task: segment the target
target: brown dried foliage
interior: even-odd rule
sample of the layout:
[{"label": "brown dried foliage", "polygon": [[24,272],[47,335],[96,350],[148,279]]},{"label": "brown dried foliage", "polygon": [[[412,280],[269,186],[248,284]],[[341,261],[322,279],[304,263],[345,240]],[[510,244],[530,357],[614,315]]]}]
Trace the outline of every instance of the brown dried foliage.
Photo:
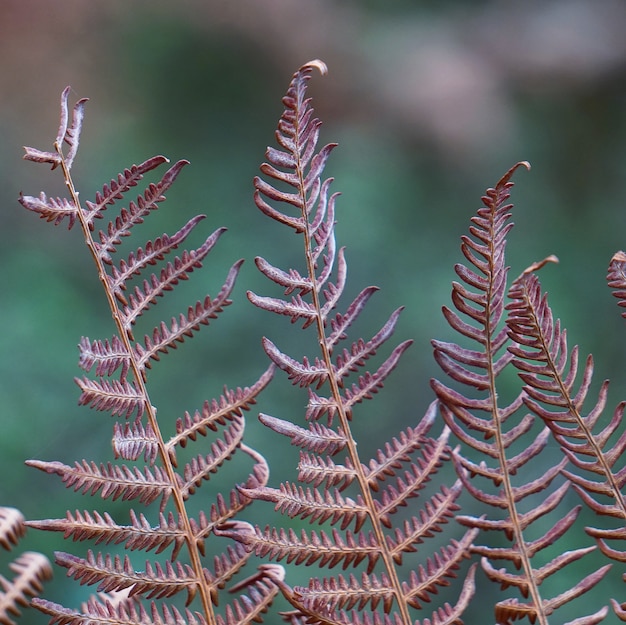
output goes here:
[{"label": "brown dried foliage", "polygon": [[[261,340],[271,364],[252,386],[229,391],[177,419],[174,436],[164,438],[147,387],[150,366],[221,313],[229,301],[242,260],[234,263],[217,294],[197,301],[180,314],[134,338],[143,313],[201,265],[224,231],[218,228],[196,249],[167,260],[204,217],[194,217],[173,235],[163,235],[118,260],[118,245],[159,205],[187,162],[179,160],[98,231],[96,221],[167,160],[159,155],[125,170],[82,206],[70,172],[76,156],[86,100],[80,100],[70,113],[67,88],[61,97],[61,120],[53,152],[26,148],[26,159],[60,168],[69,191],[68,198],[21,196],[22,205],[53,224],[80,225],[116,323],[112,338],[80,341],[80,403],[116,417],[113,437],[114,461],[98,464],[83,458],[70,466],[54,461],[31,460],[30,465],[60,477],[68,487],[91,497],[128,499],[144,507],[123,524],[106,511],[69,510],[64,518],[30,521],[31,526],[60,532],[75,541],[91,541],[96,547],[123,545],[126,555],[90,550],[84,558],[60,552],[55,561],[82,584],[94,585],[100,593],[75,610],[41,598],[33,603],[56,623],[238,625],[259,620],[279,591],[290,605],[282,618],[290,624],[439,625],[460,623],[473,597],[477,575],[501,588],[493,610],[481,605],[482,620],[504,625],[520,620],[547,625],[559,608],[580,606],[570,624],[592,625],[611,613],[596,586],[625,562],[626,517],[623,414],[626,402],[619,403],[605,420],[608,381],[592,394],[593,357],[579,367],[579,346],[569,349],[566,332],[554,317],[536,273],[554,256],[532,265],[510,282],[505,252],[512,226],[510,197],[514,172],[528,163],[517,163],[485,194],[460,247],[465,261],[456,265],[451,307],[442,308],[451,337],[431,343],[443,376],[430,382],[436,397],[425,413],[381,445],[372,457],[362,457],[356,442],[364,430],[359,407],[374,398],[411,344],[409,339],[387,348],[403,308],[396,309],[369,340],[355,335],[352,327],[378,288],[367,286],[350,302],[342,301],[347,278],[346,253],[334,240],[337,197],[323,171],[336,144],[318,145],[321,127],[306,91],[313,72],[327,73],[325,64],[315,59],[295,72],[283,101],[285,108],[259,177],[254,179],[256,205],[266,217],[300,236],[303,267],[279,268],[263,257],[254,259],[259,272],[283,291],[278,295],[247,294],[254,307],[289,319],[314,336],[317,354],[286,354],[272,338]],[[306,397],[306,409],[298,422],[262,413],[259,421],[301,450],[295,479],[270,487],[266,460],[243,442],[243,417],[278,368]],[[218,482],[223,494],[194,517],[186,504],[207,479],[219,480],[222,463],[245,455],[254,465],[246,482],[237,485]],[[622,307],[626,306],[626,254],[618,252],[610,263],[608,281]],[[270,501],[281,515],[279,526],[262,528],[254,523],[254,508]],[[183,464],[178,451],[213,435],[211,447]],[[241,581],[231,582],[252,553],[269,561]],[[293,585],[281,564],[313,570],[307,585]],[[136,551],[170,555],[138,567],[132,563]],[[214,609],[225,586],[238,595],[219,613]],[[578,517],[585,506],[597,515],[598,525],[582,527]],[[611,598],[614,617],[626,622],[626,602]],[[216,555],[213,534],[234,541]],[[594,550],[610,559],[604,565],[588,564]],[[430,604],[447,585],[454,591],[433,608]],[[320,525],[320,529],[295,529],[293,520]]]},{"label": "brown dried foliage", "polygon": [[[159,323],[136,340],[136,327],[145,311],[199,268],[225,230],[219,227],[198,248],[172,255],[205,216],[192,217],[176,234],[162,236],[134,249],[126,258],[118,259],[118,247],[161,203],[187,162],[182,160],[169,167],[156,183],[151,183],[98,230],[96,224],[151,172],[168,162],[160,155],[124,170],[83,206],[70,171],[78,148],[85,101],[81,99],[69,114],[67,88],[61,96],[61,121],[52,152],[26,148],[25,159],[60,167],[70,196],[66,198],[20,196],[21,205],[56,225],[66,220],[70,229],[78,222],[102,284],[115,324],[115,335],[105,340],[81,338],[79,365],[87,374],[75,380],[81,391],[79,403],[118,418],[113,434],[114,461],[99,464],[82,458],[71,466],[55,461],[32,460],[27,464],[60,477],[67,487],[88,496],[114,500],[120,498],[145,507],[144,513],[131,509],[127,523],[104,511],[76,510],[64,518],[29,521],[31,527],[60,532],[74,541],[91,541],[100,548],[122,544],[127,551],[155,552],[139,569],[136,556],[88,550],[86,558],[60,552],[55,555],[56,564],[67,569],[67,575],[106,594],[93,596],[81,609],[71,610],[49,600],[37,599],[32,603],[61,625],[97,621],[101,623],[194,623],[203,624],[247,622],[265,612],[279,590],[272,580],[281,578],[281,571],[266,567],[247,580],[233,585],[231,579],[248,561],[248,554],[236,542],[225,549],[212,547],[214,528],[240,513],[251,502],[232,484],[220,482],[220,494],[197,514],[192,514],[187,503],[207,479],[214,479],[223,463],[236,457],[253,466],[243,486],[256,489],[266,483],[269,469],[263,457],[243,443],[244,415],[273,376],[271,365],[250,387],[231,389],[192,412],[185,411],[175,424],[175,434],[166,438],[148,391],[148,375],[151,365],[216,318],[231,303],[230,296],[242,261],[235,262],[214,297],[207,295],[175,317]],[[210,446],[179,466],[179,449],[198,446],[208,436],[214,439]],[[241,591],[219,615],[214,611],[220,595],[228,585]],[[184,609],[168,601],[182,595]],[[158,501],[158,511],[148,507]]]},{"label": "brown dried foliage", "polygon": [[[21,616],[20,608],[28,605],[31,598],[39,596],[43,589],[43,583],[52,577],[52,568],[47,558],[42,554],[31,551],[25,551],[9,562],[8,567],[14,575],[9,580],[0,574],[0,625],[16,625],[15,618]],[[18,545],[26,530],[23,516],[17,509],[8,507],[0,507],[0,546],[8,552]]]}]

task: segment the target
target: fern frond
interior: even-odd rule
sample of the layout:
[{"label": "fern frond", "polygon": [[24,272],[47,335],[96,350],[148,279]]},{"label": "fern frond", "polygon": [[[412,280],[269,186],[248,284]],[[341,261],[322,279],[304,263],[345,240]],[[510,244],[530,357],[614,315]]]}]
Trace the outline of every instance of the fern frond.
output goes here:
[{"label": "fern frond", "polygon": [[[272,339],[263,338],[263,346],[270,360],[307,394],[306,427],[261,413],[260,421],[301,448],[297,483],[283,482],[277,489],[266,486],[239,489],[245,497],[274,503],[276,510],[290,517],[331,526],[331,530],[298,534],[288,528],[261,528],[235,520],[216,529],[218,533],[236,539],[258,555],[305,566],[340,567],[346,572],[322,579],[312,576],[308,587],[292,588],[281,580],[273,580],[295,610],[282,616],[290,623],[326,625],[353,622],[379,624],[412,625],[417,593],[435,594],[439,585],[446,585],[457,563],[469,556],[469,546],[476,532],[470,529],[461,542],[452,542],[427,563],[419,583],[400,570],[399,564],[439,530],[454,513],[461,483],[448,490],[442,486],[415,512],[407,507],[408,499],[415,499],[451,454],[447,445],[448,429],[434,442],[427,435],[436,417],[436,405],[431,405],[422,421],[393,438],[368,462],[359,456],[352,422],[360,404],[376,395],[412,341],[401,342],[369,372],[366,367],[391,338],[403,308],[397,308],[370,340],[349,337],[349,331],[378,287],[365,287],[344,310],[338,312],[347,277],[346,251],[335,243],[336,193],[330,195],[331,178],[322,179],[324,168],[335,144],[317,147],[321,122],[315,117],[305,90],[313,69],[327,70],[320,61],[312,61],[295,73],[283,102],[285,107],[275,136],[280,148],[268,148],[260,177],[255,178],[255,203],[264,214],[302,235],[306,270],[280,268],[260,257],[255,263],[262,274],[285,291],[283,296],[267,296],[249,292],[248,299],[260,309],[287,317],[314,332],[319,351],[312,357],[285,354]],[[458,605],[441,612],[457,622],[473,590],[473,572],[469,573]],[[400,520],[401,507],[415,515]]]},{"label": "fern frond", "polygon": [[[197,215],[192,218],[177,232],[171,236],[164,234],[153,241],[147,241],[145,248],[138,248],[135,252],[131,252],[126,260],[121,259],[118,266],[112,266],[109,284],[113,293],[125,303],[121,292],[126,289],[126,282],[134,275],[139,275],[143,269],[150,265],[154,265],[165,258],[165,255],[178,248],[199,222],[207,217],[203,215]],[[221,228],[208,238],[214,244],[225,229]],[[201,249],[205,247],[206,243]]]},{"label": "fern frond", "polygon": [[165,507],[172,490],[172,484],[168,481],[165,471],[156,465],[151,469],[145,467],[143,472],[137,467],[130,468],[123,465],[103,464],[90,463],[84,460],[71,466],[55,461],[48,462],[33,460],[28,460],[26,464],[51,474],[56,474],[60,476],[67,487],[91,495],[100,494],[103,499],[110,498],[114,500],[121,498],[125,500],[137,499],[142,503],[148,505],[161,497],[161,510]]},{"label": "fern frond", "polygon": [[124,195],[132,188],[136,186],[143,178],[145,174],[168,162],[168,159],[161,155],[150,158],[138,165],[133,165],[129,168],[124,169],[115,179],[110,181],[109,185],[104,185],[102,191],[97,191],[94,202],[87,200],[85,203],[85,220],[90,229],[95,229],[94,220],[103,218],[103,212],[117,200],[123,199]]},{"label": "fern frond", "polygon": [[[621,426],[626,402],[618,403],[608,424],[598,430],[596,426],[605,409],[608,391],[608,381],[604,381],[594,404],[586,409],[587,397],[593,374],[593,360],[591,356],[586,359],[580,383],[577,387],[578,367],[578,346],[568,349],[566,331],[561,329],[560,320],[555,321],[546,295],[542,293],[540,281],[535,273],[546,261],[532,265],[511,286],[508,323],[512,337],[520,344],[509,348],[515,357],[514,362],[524,383],[527,396],[525,402],[529,409],[543,419],[575,469],[593,474],[590,480],[576,471],[563,471],[583,500],[597,514],[626,519],[626,501],[622,493],[626,478],[626,466],[615,470],[616,464],[626,449],[626,432],[609,446],[609,440]],[[596,539],[599,548],[607,557],[620,562],[626,561],[626,553],[609,545],[616,540],[624,540],[625,536],[621,528],[612,530],[587,527],[586,532]],[[618,290],[614,293],[619,299],[622,294],[619,274],[622,269],[620,255],[612,259],[609,271],[609,285]],[[610,498],[611,504],[598,500],[598,494],[603,499]]]},{"label": "fern frond", "polygon": [[415,545],[422,544],[425,540],[444,530],[441,526],[449,521],[460,508],[456,503],[461,491],[461,484],[458,480],[452,488],[442,487],[440,491],[434,494],[429,501],[425,502],[419,513],[419,518],[415,516],[405,521],[402,528],[398,527],[394,528],[394,535],[386,538],[395,561],[401,565],[403,558],[403,554],[417,551]]},{"label": "fern frond", "polygon": [[[309,407],[306,415],[308,420],[318,420],[326,416],[331,427],[333,419],[340,410],[344,411],[348,420],[351,419],[353,407],[366,399],[370,399],[383,387],[385,379],[390,375],[404,352],[412,344],[412,340],[407,340],[396,347],[389,356],[374,373],[367,372],[358,378],[358,382],[345,389],[343,396],[328,398],[322,397],[309,390]],[[335,366],[333,372],[337,378],[337,367]]]},{"label": "fern frond", "polygon": [[[233,485],[217,489],[215,499],[192,513],[187,503],[201,485],[227,461],[236,456],[252,466],[242,484],[247,489],[266,487],[269,471],[265,458],[243,443],[244,415],[273,376],[273,365],[252,386],[225,391],[219,399],[207,400],[202,410],[178,420],[175,435],[167,441],[146,387],[151,364],[218,316],[231,302],[230,297],[243,260],[233,264],[215,297],[205,296],[181,313],[146,330],[142,341],[135,341],[134,330],[144,312],[199,269],[226,229],[218,227],[197,249],[185,249],[174,255],[205,216],[193,216],[173,235],[166,234],[138,246],[122,260],[117,259],[119,245],[158,207],[188,161],[180,160],[168,168],[156,183],[150,183],[98,230],[95,224],[150,172],[168,162],[164,156],[156,156],[124,170],[82,207],[70,170],[78,145],[85,100],[78,101],[70,124],[67,100],[69,90],[63,91],[61,120],[54,154],[26,148],[26,158],[60,167],[71,198],[50,201],[45,195],[19,198],[24,206],[58,225],[65,218],[80,225],[117,329],[109,340],[80,339],[80,366],[88,373],[95,369],[95,379],[84,376],[75,380],[82,391],[78,402],[126,421],[114,424],[113,454],[132,465],[78,461],[72,466],[59,462],[29,461],[29,465],[61,477],[66,486],[86,495],[125,500],[148,506],[159,500],[158,520],[148,520],[154,511],[139,512],[130,508],[130,523],[121,523],[108,513],[82,511],[68,512],[64,519],[43,519],[29,523],[35,528],[62,532],[68,540],[87,541],[107,547],[119,545],[127,551],[153,552],[152,556],[171,551],[165,562],[146,560],[144,570],[136,571],[127,554],[88,551],[85,559],[59,551],[55,561],[67,569],[69,576],[106,593],[127,591],[127,600],[92,599],[79,612],[42,600],[35,604],[56,623],[77,625],[89,622],[112,624],[153,622],[165,625],[215,625],[222,622],[213,609],[230,579],[244,567],[250,555],[237,543],[211,551],[214,565],[205,567],[206,545],[217,525],[227,522],[252,502]],[[256,576],[239,584],[229,613],[242,616],[236,625],[261,617],[279,590],[262,567]],[[198,449],[178,471],[176,450],[210,434],[214,436],[204,451]],[[181,592],[189,603],[196,600],[202,612],[180,611],[168,602]],[[62,142],[70,146],[64,154]]]},{"label": "fern frond", "polygon": [[207,295],[203,301],[198,301],[195,305],[188,308],[186,314],[182,313],[176,318],[172,317],[169,325],[164,322],[154,328],[151,336],[145,335],[143,346],[137,344],[135,352],[139,355],[138,362],[139,368],[150,367],[149,359],[158,361],[161,353],[167,353],[169,349],[176,349],[178,343],[183,343],[186,337],[192,337],[194,332],[198,331],[202,325],[208,325],[211,319],[215,319],[225,306],[230,305],[231,301],[228,297],[241,262],[231,268],[231,274],[223,289],[214,301]]},{"label": "fern frond", "polygon": [[130,595],[145,594],[147,599],[157,598],[169,598],[180,592],[187,592],[186,606],[191,602],[197,591],[196,578],[191,567],[177,562],[173,564],[168,561],[163,565],[146,563],[145,572],[136,571],[128,557],[94,554],[90,549],[85,559],[61,552],[55,552],[55,563],[66,568],[68,577],[72,577],[82,585],[91,585],[98,584],[98,591],[104,592],[129,589]]},{"label": "fern frond", "polygon": [[197,455],[192,460],[185,464],[183,471],[183,481],[181,485],[181,493],[184,499],[194,494],[195,490],[200,486],[203,480],[209,480],[211,474],[216,472],[221,465],[233,455],[242,442],[244,429],[243,417],[232,420],[224,430],[221,437],[211,444],[210,453]]},{"label": "fern frond", "polygon": [[274,509],[293,518],[298,517],[321,523],[328,521],[331,525],[340,523],[341,529],[346,529],[354,520],[356,533],[360,530],[367,518],[368,510],[362,497],[358,496],[356,500],[349,498],[344,498],[338,490],[321,492],[316,489],[306,489],[290,483],[282,483],[279,489],[268,488],[250,489],[240,489],[246,496],[252,499],[259,499],[277,504]]},{"label": "fern frond", "polygon": [[[613,256],[610,262],[608,270],[607,279],[608,286],[613,290],[613,294],[618,300],[618,306],[622,308],[626,307],[626,254],[622,251],[617,251]],[[626,316],[626,312],[622,312],[622,316]]]},{"label": "fern frond", "polygon": [[[43,584],[52,578],[52,568],[47,558],[42,554],[30,551],[26,551],[17,556],[12,560],[8,562],[8,569],[14,574],[10,580],[0,574],[0,625],[16,625],[15,618],[21,615],[20,608],[28,606],[31,598],[39,596],[43,589]],[[0,546],[7,551],[18,545],[20,540],[24,537],[26,530],[23,515],[17,509],[9,507],[0,507]]]},{"label": "fern frond", "polygon": [[[615,474],[612,469],[626,448],[626,434],[622,434],[612,447],[606,448],[609,439],[620,426],[626,404],[622,402],[617,406],[609,423],[600,431],[592,432],[606,405],[608,382],[602,384],[596,402],[585,415],[583,408],[592,379],[593,361],[591,357],[587,358],[580,387],[575,387],[578,370],[578,347],[568,350],[565,330],[561,330],[559,321],[554,322],[551,310],[534,270],[539,267],[533,266],[519,277],[511,288],[510,314],[507,321],[513,337],[521,345],[508,348],[516,356],[514,363],[520,371],[520,377],[526,384],[526,406],[544,420],[572,463],[578,468],[602,477],[602,482],[591,482],[572,472],[565,472],[578,492],[585,491],[612,497],[616,505],[609,508],[596,501],[592,507],[596,513],[611,510],[612,516],[618,508],[620,518],[626,519],[626,503],[621,493],[626,477],[623,470]],[[592,459],[585,462],[580,456]]]},{"label": "fern frond", "polygon": [[303,483],[310,483],[317,487],[324,483],[326,489],[335,487],[341,492],[347,488],[358,476],[356,469],[351,466],[348,458],[344,464],[335,463],[330,457],[322,458],[318,456],[301,451],[298,467],[298,480]]},{"label": "fern frond", "polygon": [[52,579],[52,570],[48,559],[40,553],[28,551],[18,556],[8,566],[14,575],[11,580],[7,580],[4,576],[0,575],[0,624],[5,625],[15,625],[13,618],[20,616],[20,607],[28,607],[31,598],[39,595],[43,590],[43,583]]},{"label": "fern frond", "polygon": [[10,551],[13,546],[16,546],[25,533],[24,518],[20,511],[14,508],[4,506],[0,508],[0,544],[5,550]]},{"label": "fern frond", "polygon": [[[456,264],[455,271],[462,282],[453,282],[452,300],[456,311],[443,307],[444,316],[452,328],[470,343],[469,347],[450,342],[433,341],[435,358],[445,374],[458,386],[453,388],[435,379],[431,383],[441,403],[441,413],[450,430],[465,445],[453,453],[454,464],[464,488],[493,513],[488,516],[459,515],[458,520],[465,526],[485,531],[494,530],[503,532],[510,546],[473,545],[472,552],[483,555],[482,566],[488,577],[505,588],[513,585],[529,603],[521,604],[516,598],[496,603],[496,622],[502,624],[524,618],[546,625],[550,614],[564,603],[587,591],[606,574],[608,568],[601,569],[558,597],[551,599],[543,597],[539,586],[546,578],[590,551],[584,548],[557,555],[542,567],[533,567],[533,557],[555,544],[574,523],[581,507],[567,511],[554,521],[552,528],[531,540],[528,534],[549,514],[559,509],[568,487],[567,483],[556,488],[551,484],[563,471],[568,458],[544,467],[538,477],[524,481],[514,480],[523,467],[528,473],[529,463],[540,455],[548,443],[550,422],[536,434],[533,414],[520,414],[522,408],[533,404],[546,387],[543,380],[538,381],[536,390],[527,386],[505,405],[500,398],[500,375],[513,362],[526,371],[539,372],[539,365],[530,364],[534,356],[527,351],[526,322],[521,319],[517,326],[509,304],[509,315],[504,324],[508,269],[505,264],[505,250],[508,234],[512,226],[509,200],[512,174],[525,163],[518,163],[505,174],[493,189],[489,189],[482,199],[484,205],[472,219],[469,236],[462,236],[461,249],[470,266]],[[497,568],[491,563],[501,559],[515,568],[516,573]],[[529,497],[543,496],[539,503],[528,505]],[[500,510],[505,511],[505,518],[490,518]],[[472,456],[476,451],[484,459],[477,462]]]},{"label": "fern frond", "polygon": [[[149,306],[155,304],[158,297],[162,297],[167,291],[171,291],[181,280],[187,280],[193,270],[202,266],[202,260],[210,251],[221,234],[226,229],[220,229],[210,236],[201,247],[193,251],[184,251],[180,258],[176,257],[173,262],[168,262],[158,275],[154,274],[144,281],[141,287],[137,286],[128,298],[130,304],[123,309],[125,326],[128,332],[135,323],[137,318],[145,312]],[[221,294],[223,301],[232,289],[241,261],[231,269],[227,279],[226,294]],[[141,273],[137,264],[132,267],[135,273]],[[205,301],[205,308],[212,302],[209,297]]]},{"label": "fern frond", "polygon": [[[248,387],[232,389],[224,388],[223,394],[218,398],[211,401],[205,401],[201,411],[196,410],[192,416],[189,412],[185,412],[184,417],[176,420],[176,433],[167,441],[166,450],[176,467],[176,451],[177,447],[185,448],[189,441],[195,441],[198,435],[206,436],[209,430],[215,433],[220,426],[224,426],[228,422],[240,417],[256,403],[256,398],[267,386],[273,377],[274,367],[270,366],[252,386]],[[260,455],[255,457],[258,467],[265,462]]]},{"label": "fern frond", "polygon": [[243,536],[243,543],[252,547],[256,555],[278,561],[285,560],[289,563],[308,566],[316,563],[321,567],[332,568],[339,565],[344,569],[360,564],[363,560],[367,559],[367,573],[372,572],[380,556],[380,552],[375,537],[371,532],[355,534],[349,531],[342,534],[334,528],[330,535],[322,531],[318,533],[314,531],[307,533],[304,529],[298,534],[292,529],[280,529],[267,527],[263,530],[244,522],[239,521],[225,525],[218,530],[218,534],[235,538]]},{"label": "fern frond", "polygon": [[119,336],[113,336],[110,342],[107,338],[104,342],[100,340],[91,341],[86,337],[82,337],[79,346],[80,353],[79,366],[88,373],[95,366],[95,375],[99,377],[110,377],[116,372],[118,368],[122,367],[120,378],[126,378],[130,365],[130,360],[124,345]]},{"label": "fern frond", "polygon": [[403,583],[403,590],[405,598],[410,605],[418,609],[422,607],[421,602],[431,602],[433,594],[438,592],[437,586],[446,586],[450,584],[450,578],[455,578],[460,565],[479,530],[474,530],[466,533],[460,542],[452,540],[450,544],[441,548],[432,558],[428,558],[424,564],[420,564],[416,571],[412,571],[408,581]]}]

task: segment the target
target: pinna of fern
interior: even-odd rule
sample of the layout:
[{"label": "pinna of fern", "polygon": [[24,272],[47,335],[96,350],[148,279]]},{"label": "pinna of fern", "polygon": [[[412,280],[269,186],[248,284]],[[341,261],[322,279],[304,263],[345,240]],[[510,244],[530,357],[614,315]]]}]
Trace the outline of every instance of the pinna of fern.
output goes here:
[{"label": "pinna of fern", "polygon": [[[562,472],[571,482],[585,504],[598,515],[620,518],[620,527],[614,529],[587,527],[586,532],[596,539],[599,549],[608,557],[618,562],[626,562],[626,550],[615,548],[615,541],[625,540],[626,502],[622,493],[626,478],[626,470],[622,460],[626,444],[626,433],[622,430],[617,440],[609,446],[610,439],[621,427],[626,402],[621,402],[616,406],[608,423],[599,429],[596,427],[604,413],[607,401],[609,383],[606,379],[600,386],[597,398],[591,407],[585,408],[593,374],[593,358],[589,354],[584,365],[581,382],[577,383],[579,368],[579,349],[577,345],[569,351],[566,330],[561,327],[560,320],[554,320],[547,296],[542,290],[536,271],[555,257],[549,257],[525,270],[512,284],[509,293],[507,324],[512,341],[508,347],[524,385],[524,401],[527,408],[544,421],[573,467]],[[619,299],[626,283],[623,279],[623,259],[616,253],[609,268],[608,282]],[[626,606],[612,599],[615,612],[622,621],[626,620]],[[612,503],[606,503],[607,496]]]},{"label": "pinna of fern", "polygon": [[[147,622],[182,625],[241,625],[260,618],[279,590],[271,579],[281,579],[280,566],[268,566],[232,587],[242,592],[226,605],[221,615],[215,611],[221,591],[250,557],[241,545],[234,542],[224,549],[208,548],[213,563],[207,562],[205,542],[211,541],[214,528],[236,515],[251,502],[235,486],[219,494],[213,502],[192,513],[188,506],[189,498],[229,459],[242,456],[252,468],[242,486],[252,489],[266,485],[269,470],[262,456],[243,443],[244,414],[273,376],[272,366],[250,387],[226,389],[219,398],[206,401],[202,407],[177,419],[173,436],[165,438],[147,389],[148,371],[152,363],[216,318],[231,302],[230,297],[242,260],[233,264],[215,298],[208,296],[188,307],[184,313],[160,323],[141,339],[135,339],[135,327],[145,311],[199,268],[224,231],[219,228],[197,248],[172,255],[204,217],[194,217],[174,235],[166,234],[135,249],[125,259],[117,260],[119,243],[165,200],[165,194],[187,163],[179,160],[99,230],[95,224],[149,173],[168,161],[159,155],[123,171],[82,207],[70,171],[78,147],[85,100],[78,101],[70,117],[68,106],[69,87],[61,96],[61,122],[52,153],[26,148],[25,159],[60,167],[69,192],[69,198],[21,196],[20,204],[56,225],[66,220],[70,228],[79,223],[105,292],[116,327],[116,334],[107,340],[80,340],[80,365],[88,375],[95,368],[95,377],[84,376],[75,380],[82,391],[78,402],[117,417],[113,439],[115,461],[99,464],[84,459],[69,466],[60,462],[31,460],[30,465],[61,477],[66,486],[89,496],[99,495],[103,499],[123,499],[146,505],[159,501],[158,510],[130,511],[130,522],[123,524],[107,513],[86,510],[68,511],[65,518],[30,521],[30,527],[63,532],[67,540],[91,541],[100,546],[123,545],[126,555],[89,549],[85,558],[58,551],[55,563],[67,569],[67,575],[104,593],[127,592],[127,597],[115,602],[109,597],[94,596],[80,609],[71,609],[41,598],[33,603],[59,625],[92,622],[134,625]],[[180,449],[189,445],[192,453],[207,436],[215,438],[209,447],[181,462]],[[142,571],[138,568],[133,551],[154,552],[162,557],[147,560]],[[168,601],[179,595],[184,598],[185,609]]]},{"label": "pinna of fern", "polygon": [[[14,575],[10,580],[0,574],[0,625],[16,625],[15,618],[21,616],[20,607],[28,606],[30,599],[40,595],[43,589],[43,584],[52,578],[52,568],[47,558],[39,552],[25,551],[11,561],[8,566]],[[0,507],[0,546],[7,552],[18,545],[26,530],[23,515],[17,509],[8,507]]]},{"label": "pinna of fern", "polygon": [[262,342],[271,361],[309,394],[304,426],[261,413],[260,421],[301,448],[297,482],[286,482],[275,488],[264,486],[241,489],[246,496],[275,503],[275,508],[288,516],[330,527],[318,532],[254,526],[241,522],[226,524],[219,532],[237,539],[259,555],[300,565],[347,571],[322,577],[312,576],[307,587],[293,587],[276,580],[294,610],[284,616],[292,623],[359,624],[379,623],[413,625],[416,613],[427,615],[422,622],[440,625],[458,622],[474,591],[474,566],[469,570],[455,606],[446,603],[433,611],[426,607],[440,587],[449,585],[466,557],[477,530],[467,530],[458,542],[452,539],[430,557],[419,558],[419,546],[435,534],[454,515],[461,486],[459,480],[449,488],[442,484],[416,511],[414,501],[450,456],[447,427],[435,439],[427,437],[436,417],[435,403],[416,427],[405,429],[379,449],[375,457],[364,462],[359,455],[354,434],[357,406],[377,393],[411,341],[400,342],[373,372],[366,370],[367,363],[391,337],[402,309],[396,310],[372,339],[348,339],[351,325],[359,317],[376,288],[365,287],[343,311],[336,313],[346,280],[346,263],[343,248],[336,249],[334,228],[336,194],[329,195],[330,179],[321,180],[333,143],[317,149],[321,122],[315,116],[305,89],[314,69],[326,74],[326,66],[316,59],[300,68],[294,75],[283,101],[285,107],[275,136],[280,148],[268,148],[261,170],[265,178],[255,177],[255,203],[265,215],[302,235],[306,270],[281,269],[258,257],[255,264],[264,275],[284,289],[284,297],[267,297],[248,292],[249,300],[261,309],[290,318],[315,334],[320,350],[312,359],[289,356],[267,337]]},{"label": "pinna of fern", "polygon": [[[524,481],[515,478],[522,467],[530,474],[529,463],[537,460],[549,440],[549,426],[533,430],[534,416],[523,411],[538,395],[530,388],[521,389],[507,405],[502,400],[500,376],[513,360],[526,371],[533,370],[532,355],[523,350],[527,343],[521,332],[510,331],[515,321],[509,317],[507,326],[504,322],[508,269],[505,264],[505,250],[508,234],[512,226],[509,200],[512,174],[524,163],[518,163],[482,198],[484,205],[472,219],[469,236],[463,236],[461,249],[469,265],[457,264],[454,269],[462,282],[453,282],[452,300],[457,312],[444,306],[443,312],[449,324],[471,347],[449,342],[433,341],[435,359],[456,387],[435,379],[431,382],[441,405],[441,413],[448,426],[463,445],[453,456],[459,476],[467,490],[489,511],[488,516],[459,515],[456,520],[469,527],[502,532],[509,545],[505,547],[474,545],[471,551],[482,556],[481,563],[487,577],[505,589],[515,587],[519,594],[499,601],[495,607],[496,623],[505,625],[514,620],[526,618],[532,623],[547,625],[549,616],[561,606],[588,591],[607,573],[610,565],[600,568],[554,597],[546,597],[539,585],[595,548],[591,547],[563,551],[541,566],[533,564],[535,556],[557,542],[574,523],[581,507],[561,513],[559,507],[570,485],[567,481],[555,488],[553,482],[565,468],[568,458],[546,467],[538,477]],[[597,623],[607,614],[606,605],[593,614],[575,619],[577,625]],[[509,569],[493,566],[496,560],[508,563]],[[550,527],[535,538],[540,527]],[[563,366],[565,357],[563,353],[558,366]],[[536,388],[547,389],[538,380]],[[499,510],[505,510],[505,518],[500,518]],[[555,515],[560,515],[552,522],[548,521]]]}]

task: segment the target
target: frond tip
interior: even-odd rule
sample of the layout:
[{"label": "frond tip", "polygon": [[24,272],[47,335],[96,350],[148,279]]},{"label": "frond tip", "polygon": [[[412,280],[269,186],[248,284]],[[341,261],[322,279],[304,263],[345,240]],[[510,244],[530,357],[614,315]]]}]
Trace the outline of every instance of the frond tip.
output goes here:
[{"label": "frond tip", "polygon": [[313,60],[308,62],[303,65],[300,71],[310,68],[314,68],[318,69],[321,75],[323,76],[327,75],[328,71],[327,65],[322,61],[318,59]]},{"label": "frond tip", "polygon": [[[332,178],[323,178],[325,166],[336,143],[317,148],[322,123],[315,115],[306,86],[314,68],[325,74],[326,65],[314,60],[295,72],[283,99],[284,109],[275,133],[278,148],[268,147],[260,176],[255,179],[255,204],[266,216],[301,235],[304,269],[280,268],[262,258],[254,259],[261,274],[283,289],[283,296],[267,297],[248,291],[248,299],[260,309],[301,322],[302,329],[316,334],[314,357],[284,353],[272,339],[263,338],[263,346],[271,362],[309,396],[303,418],[309,428],[262,413],[259,420],[272,430],[288,438],[301,449],[296,482],[284,481],[277,489],[264,486],[239,489],[244,497],[272,503],[281,514],[326,526],[325,530],[297,533],[290,528],[262,528],[236,520],[218,527],[218,534],[236,539],[257,555],[302,566],[341,567],[345,572],[322,578],[311,576],[309,586],[292,588],[282,581],[275,581],[294,611],[282,616],[295,625],[410,625],[415,622],[411,611],[419,610],[455,575],[460,562],[469,556],[469,547],[478,530],[470,529],[461,541],[452,540],[408,575],[409,563],[420,544],[437,534],[455,514],[462,484],[458,481],[449,489],[442,485],[413,515],[412,503],[450,456],[447,427],[436,441],[426,437],[438,411],[435,401],[416,427],[408,428],[379,449],[369,462],[359,456],[354,432],[358,424],[358,405],[374,398],[413,341],[402,341],[368,371],[368,365],[393,336],[402,308],[397,308],[370,340],[350,336],[351,328],[378,287],[367,286],[341,311],[341,300],[347,279],[346,250],[335,243],[335,214],[337,193],[329,194]],[[456,607],[444,606],[422,623],[456,624],[474,590],[474,566],[468,573]]]}]

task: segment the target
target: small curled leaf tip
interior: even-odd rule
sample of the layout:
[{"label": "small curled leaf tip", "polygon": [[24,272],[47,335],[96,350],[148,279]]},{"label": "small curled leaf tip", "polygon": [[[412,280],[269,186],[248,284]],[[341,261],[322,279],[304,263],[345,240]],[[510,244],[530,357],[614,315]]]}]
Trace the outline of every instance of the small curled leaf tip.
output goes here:
[{"label": "small curled leaf tip", "polygon": [[548,263],[553,263],[558,264],[559,260],[557,256],[551,255],[542,260],[534,263],[527,268],[522,272],[522,275],[526,275],[534,272],[540,269]]},{"label": "small curled leaf tip", "polygon": [[301,70],[309,68],[314,68],[318,69],[321,75],[324,76],[328,73],[328,69],[326,64],[322,61],[318,59],[313,60],[308,62],[302,66]]},{"label": "small curled leaf tip", "polygon": [[509,183],[510,179],[517,169],[524,166],[527,170],[531,169],[530,163],[527,161],[520,161],[511,167],[501,178],[496,186],[496,189]]}]

